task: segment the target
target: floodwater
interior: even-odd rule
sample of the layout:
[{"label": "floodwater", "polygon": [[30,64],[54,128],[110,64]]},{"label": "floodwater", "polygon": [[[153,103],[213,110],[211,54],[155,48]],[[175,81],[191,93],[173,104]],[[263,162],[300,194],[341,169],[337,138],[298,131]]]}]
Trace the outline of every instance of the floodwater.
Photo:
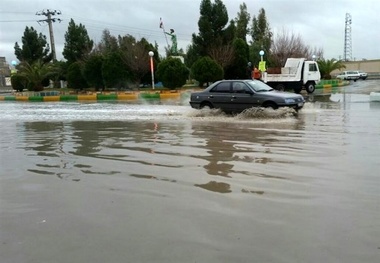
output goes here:
[{"label": "floodwater", "polygon": [[0,263],[41,263],[208,262],[319,262],[372,263],[380,261],[380,102],[370,102],[369,95],[371,91],[380,91],[380,80],[355,81],[351,86],[321,91],[308,97],[305,107],[297,114],[289,110],[270,110],[256,109],[237,116],[226,116],[217,111],[198,111],[190,108],[187,101],[155,103],[60,103],[0,102]]}]

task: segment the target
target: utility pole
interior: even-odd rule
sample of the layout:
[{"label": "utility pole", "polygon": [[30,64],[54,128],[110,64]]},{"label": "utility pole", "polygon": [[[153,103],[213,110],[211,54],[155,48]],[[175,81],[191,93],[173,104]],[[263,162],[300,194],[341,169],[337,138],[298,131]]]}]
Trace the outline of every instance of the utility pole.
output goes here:
[{"label": "utility pole", "polygon": [[41,15],[46,16],[46,19],[36,21],[39,23],[42,22],[47,22],[49,27],[50,40],[52,51],[53,57],[53,61],[56,61],[56,55],[54,39],[53,28],[52,23],[57,21],[61,23],[61,19],[52,17],[53,16],[62,14],[60,13],[62,12],[55,10],[51,10],[47,9],[46,11],[44,10],[37,12],[36,15]]}]

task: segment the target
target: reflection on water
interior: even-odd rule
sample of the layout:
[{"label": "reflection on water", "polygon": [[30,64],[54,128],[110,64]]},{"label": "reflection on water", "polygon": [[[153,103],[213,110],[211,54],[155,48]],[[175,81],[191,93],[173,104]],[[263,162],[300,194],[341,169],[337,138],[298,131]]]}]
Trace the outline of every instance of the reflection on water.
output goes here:
[{"label": "reflection on water", "polygon": [[206,184],[195,184],[196,187],[198,187],[211,191],[221,193],[229,193],[231,192],[230,187],[230,185],[226,183],[218,182],[214,181],[211,181]]},{"label": "reflection on water", "polygon": [[[205,172],[209,175],[230,178],[240,175],[282,179],[287,177],[275,171],[268,171],[266,167],[270,163],[275,163],[287,165],[294,163],[292,159],[284,159],[282,155],[283,147],[277,145],[281,144],[281,138],[289,138],[294,131],[302,129],[302,120],[295,117],[285,117],[280,124],[273,122],[278,116],[273,119],[269,118],[259,125],[241,122],[239,116],[233,117],[223,117],[237,122],[224,123],[197,121],[191,123],[131,122],[116,121],[100,122],[89,121],[57,122],[51,122],[47,125],[43,122],[25,122],[23,129],[25,150],[30,157],[42,157],[36,159],[34,167],[29,167],[27,171],[39,174],[56,175],[59,179],[78,178],[85,175],[113,175],[136,174],[143,169],[147,172],[141,178],[167,179],[171,181],[177,181],[178,174],[174,171],[195,164],[204,168],[200,175]],[[279,128],[269,131],[259,127],[265,125],[274,125]],[[294,144],[287,151],[293,150],[298,151],[302,147]],[[162,170],[169,175],[163,176]],[[256,169],[249,169],[253,164]],[[262,112],[258,118],[262,120]],[[222,181],[217,183],[226,184]]]},{"label": "reflection on water", "polygon": [[6,262],[66,262],[68,250],[73,263],[88,262],[251,262],[253,257],[259,262],[377,262],[380,231],[379,194],[380,180],[378,176],[380,139],[380,127],[378,107],[366,100],[366,95],[338,94],[315,95],[298,114],[292,110],[253,109],[235,116],[226,115],[216,110],[195,110],[183,105],[134,105],[114,103],[83,104],[79,103],[35,104],[0,103],[1,157],[0,226],[2,230],[0,253]]}]

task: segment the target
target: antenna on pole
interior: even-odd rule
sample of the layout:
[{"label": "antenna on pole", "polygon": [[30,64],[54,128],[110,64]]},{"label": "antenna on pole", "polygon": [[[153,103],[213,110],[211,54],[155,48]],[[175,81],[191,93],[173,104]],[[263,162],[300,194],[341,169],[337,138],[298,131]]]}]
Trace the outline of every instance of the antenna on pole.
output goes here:
[{"label": "antenna on pole", "polygon": [[344,61],[351,61],[352,59],[352,44],[351,33],[351,29],[352,19],[350,14],[348,13],[346,13],[345,24],[345,30],[344,49],[344,57],[343,55]]},{"label": "antenna on pole", "polygon": [[46,16],[46,19],[36,21],[39,23],[42,22],[47,22],[49,27],[50,40],[52,51],[53,57],[53,61],[56,61],[56,54],[54,38],[53,29],[52,23],[57,21],[59,22],[63,21],[59,18],[55,18],[51,16],[59,15],[62,13],[58,10],[51,10],[47,9],[46,11],[44,10],[41,11],[36,13],[36,15],[41,15]]}]

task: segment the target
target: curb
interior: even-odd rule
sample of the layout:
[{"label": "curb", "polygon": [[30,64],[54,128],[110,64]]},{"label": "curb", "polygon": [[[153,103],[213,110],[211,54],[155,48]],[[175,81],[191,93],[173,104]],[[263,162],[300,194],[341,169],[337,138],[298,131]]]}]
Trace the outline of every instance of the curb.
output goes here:
[{"label": "curb", "polygon": [[317,89],[329,89],[339,87],[345,86],[350,84],[350,82],[349,81],[345,81],[329,80],[326,80],[322,81],[314,87]]},{"label": "curb", "polygon": [[323,82],[316,85],[315,84],[315,89],[323,89],[325,91],[330,91],[334,89],[335,88],[337,88],[349,85],[351,83],[348,81],[344,81],[330,80],[326,80],[324,81],[320,81]]},{"label": "curb", "polygon": [[43,102],[66,101],[127,101],[150,100],[169,100],[171,99],[176,100],[181,99],[187,96],[188,92],[185,91],[181,92],[172,92],[154,93],[142,92],[138,93],[112,94],[98,94],[76,95],[69,95],[37,96],[20,96],[16,95],[8,96],[0,96],[0,101],[20,101]]}]

